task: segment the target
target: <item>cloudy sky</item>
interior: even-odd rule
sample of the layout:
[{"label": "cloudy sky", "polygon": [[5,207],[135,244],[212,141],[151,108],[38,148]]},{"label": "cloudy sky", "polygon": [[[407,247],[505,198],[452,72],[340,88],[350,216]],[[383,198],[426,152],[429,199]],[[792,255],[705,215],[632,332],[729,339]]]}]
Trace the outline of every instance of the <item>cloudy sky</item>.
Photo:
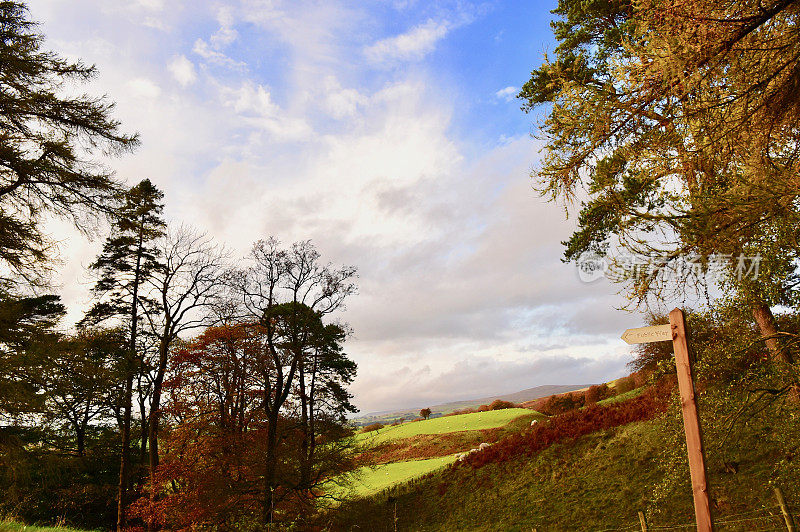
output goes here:
[{"label": "cloudy sky", "polygon": [[[143,140],[138,151],[113,162],[120,176],[133,183],[147,176],[165,191],[169,219],[200,227],[242,255],[256,239],[273,235],[285,242],[311,238],[326,260],[358,266],[360,291],[341,316],[356,330],[347,350],[359,363],[354,402],[365,412],[504,393],[542,384],[598,382],[622,375],[631,354],[618,338],[624,328],[641,325],[641,317],[614,310],[624,302],[608,282],[581,283],[574,266],[560,263],[561,245],[573,227],[561,206],[547,204],[532,191],[530,174],[539,156],[533,117],[522,114],[514,95],[553,44],[549,24],[554,2],[529,1],[299,0],[32,0],[29,8],[47,36],[47,45],[61,54],[96,64],[100,74],[88,89],[117,101],[116,116]],[[62,242],[61,289],[74,321],[87,303],[90,281],[84,270],[100,247],[54,223],[50,229]]]}]

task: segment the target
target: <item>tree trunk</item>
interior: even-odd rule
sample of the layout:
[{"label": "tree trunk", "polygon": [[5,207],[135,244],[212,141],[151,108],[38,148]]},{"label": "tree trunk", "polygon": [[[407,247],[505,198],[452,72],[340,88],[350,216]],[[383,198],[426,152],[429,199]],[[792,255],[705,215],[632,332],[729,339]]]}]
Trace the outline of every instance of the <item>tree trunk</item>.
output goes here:
[{"label": "tree trunk", "polygon": [[158,440],[157,438],[159,426],[160,412],[160,402],[163,386],[163,381],[168,360],[168,341],[162,339],[159,348],[159,361],[156,375],[153,386],[153,394],[151,402],[151,406],[148,437],[149,441],[149,464],[152,477],[159,462],[158,449]]},{"label": "tree trunk", "polygon": [[301,432],[300,455],[299,453],[300,462],[300,474],[299,487],[301,491],[307,490],[309,486],[310,471],[309,448],[309,427],[308,398],[306,393],[305,378],[305,371],[304,362],[302,356],[298,365],[299,385],[301,408],[301,423],[300,428]]},{"label": "tree trunk", "polygon": [[268,423],[266,460],[265,481],[264,506],[264,521],[267,525],[273,522],[274,516],[274,501],[276,482],[276,466],[277,422],[278,412],[276,408],[274,414],[270,411]]},{"label": "tree trunk", "polygon": [[122,445],[120,465],[120,472],[118,489],[117,530],[122,530],[127,524],[126,514],[127,500],[127,495],[130,473],[130,436],[132,401],[132,390],[134,374],[134,364],[135,360],[138,318],[138,291],[141,272],[142,247],[143,242],[143,219],[139,228],[136,263],[134,274],[131,308],[131,331],[127,370],[127,374],[125,391],[123,400],[124,404],[124,413],[121,443]]},{"label": "tree trunk", "polygon": [[[791,352],[786,347],[781,345],[780,339],[775,335],[779,332],[773,315],[769,306],[762,302],[753,305],[752,311],[756,322],[765,341],[767,347],[774,362],[778,361],[787,364],[794,364],[794,359]],[[796,403],[800,402],[800,384],[796,380],[790,381],[789,398],[791,402]]]},{"label": "tree trunk", "polygon": [[146,414],[146,398],[140,395],[139,402],[141,423],[140,428],[140,464],[144,464],[147,457],[148,430],[149,420]]},{"label": "tree trunk", "polygon": [[78,426],[76,430],[76,440],[77,452],[79,457],[85,457],[85,427]]},{"label": "tree trunk", "polygon": [[[152,507],[156,499],[156,491],[157,493],[155,473],[159,463],[158,448],[158,434],[160,414],[160,401],[162,390],[164,377],[168,359],[168,346],[169,342],[164,339],[168,337],[166,331],[159,345],[159,361],[156,375],[153,385],[153,394],[151,402],[148,437],[149,443],[149,462],[150,484],[150,502]],[[151,517],[148,521],[148,530],[154,530],[154,525]]]},{"label": "tree trunk", "polygon": [[124,412],[121,439],[122,448],[121,453],[119,481],[118,487],[117,530],[122,530],[126,525],[127,490],[130,471],[130,433],[133,377],[132,372],[128,369],[129,373],[126,379],[123,403]]},{"label": "tree trunk", "polygon": [[777,336],[778,331],[776,323],[770,307],[765,302],[759,302],[753,305],[752,310],[753,315],[763,337],[766,338],[765,343],[773,359],[782,361],[789,364],[793,364],[793,358],[791,352],[781,346],[781,342]]}]

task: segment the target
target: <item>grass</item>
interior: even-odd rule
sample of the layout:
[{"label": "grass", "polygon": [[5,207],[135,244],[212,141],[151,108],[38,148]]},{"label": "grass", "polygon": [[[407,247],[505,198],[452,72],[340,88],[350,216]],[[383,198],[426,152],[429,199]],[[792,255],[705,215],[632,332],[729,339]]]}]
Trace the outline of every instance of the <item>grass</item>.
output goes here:
[{"label": "grass", "polygon": [[409,481],[441,468],[455,461],[456,455],[447,456],[428,459],[389,463],[374,467],[365,466],[358,471],[350,491],[350,496],[361,497],[377,493],[389,487]]},{"label": "grass", "polygon": [[440,417],[423,421],[407,423],[400,425],[392,426],[366,433],[361,433],[356,436],[358,443],[377,444],[393,440],[428,434],[443,434],[462,431],[472,431],[490,429],[504,426],[520,416],[534,414],[531,410],[518,408],[507,409]]},{"label": "grass", "polygon": [[[651,464],[655,457],[654,422],[647,422],[587,436],[572,444],[557,444],[532,457],[524,457],[505,463],[491,464],[478,469],[467,467],[441,471],[408,489],[398,488],[387,495],[397,499],[398,530],[532,530],[594,530],[633,525],[639,509],[645,508],[647,498],[658,479]],[[387,496],[375,496],[349,505],[336,515],[343,521],[333,528],[344,530],[356,530],[368,522],[373,531],[393,530],[393,505],[386,504]],[[690,520],[681,515],[681,522]]]},{"label": "grass", "polygon": [[44,527],[32,525],[26,525],[13,520],[0,520],[0,532],[81,532],[80,530],[67,527]]},{"label": "grass", "polygon": [[627,400],[636,397],[645,391],[647,387],[643,386],[638,388],[637,388],[621,394],[613,396],[609,398],[598,401],[598,405],[606,405],[615,403]]},{"label": "grass", "polygon": [[[486,530],[531,531],[638,529],[637,511],[645,512],[651,527],[681,527],[688,530],[694,518],[678,403],[665,416],[594,433],[549,447],[531,456],[520,455],[507,461],[490,463],[477,469],[468,466],[443,468],[411,484],[399,485],[384,492],[345,505],[330,524],[334,530],[413,531]],[[774,418],[752,418],[733,435],[737,442],[724,451],[710,444],[707,452],[714,516],[720,531],[785,530],[772,490],[775,474],[791,457],[775,450],[782,436],[773,434]],[[791,474],[780,480],[791,511],[800,512],[800,484]],[[736,463],[735,471],[724,464]],[[787,438],[797,438],[794,430]]]},{"label": "grass", "polygon": [[529,427],[532,419],[545,419],[544,415],[528,409],[528,413],[515,418],[503,426],[489,429],[462,431],[438,434],[421,434],[407,438],[393,439],[369,445],[361,455],[362,462],[369,465],[425,459],[445,456],[475,448],[484,442],[491,443],[495,442],[509,434],[519,432]]}]

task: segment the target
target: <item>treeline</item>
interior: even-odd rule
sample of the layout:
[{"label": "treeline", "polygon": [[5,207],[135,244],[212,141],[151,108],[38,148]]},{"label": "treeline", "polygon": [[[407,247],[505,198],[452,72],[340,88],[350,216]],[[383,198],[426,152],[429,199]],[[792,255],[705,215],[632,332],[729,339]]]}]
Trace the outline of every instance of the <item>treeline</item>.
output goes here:
[{"label": "treeline", "polygon": [[[163,193],[148,179],[128,188],[95,159],[135,148],[138,136],[124,134],[112,116],[113,103],[86,95],[73,97],[68,83],[80,83],[95,75],[95,69],[42,50],[42,38],[22,2],[1,2],[0,7],[0,129],[0,513],[38,522],[61,521],[83,527],[173,529],[207,526],[228,529],[264,528],[271,523],[293,524],[312,515],[324,483],[354,467],[344,414],[355,411],[348,389],[357,367],[342,349],[350,328],[332,317],[355,292],[355,268],[325,264],[309,241],[285,247],[273,238],[256,242],[248,256],[234,262],[230,253],[203,234],[165,219]],[[84,232],[107,231],[102,251],[88,269],[94,279],[91,304],[77,325],[63,323],[65,308],[58,295],[49,294],[55,248],[40,227],[51,216],[64,217]]]}]

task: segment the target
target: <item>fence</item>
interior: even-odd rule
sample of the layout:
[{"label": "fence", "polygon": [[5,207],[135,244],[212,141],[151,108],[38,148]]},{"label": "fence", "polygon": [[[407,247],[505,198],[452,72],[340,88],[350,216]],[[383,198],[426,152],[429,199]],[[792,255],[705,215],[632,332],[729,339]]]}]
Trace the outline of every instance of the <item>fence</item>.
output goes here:
[{"label": "fence", "polygon": [[[744,512],[732,514],[727,514],[714,521],[714,529],[718,532],[732,532],[736,531],[757,532],[765,532],[770,531],[781,532],[785,531],[796,532],[793,515],[785,501],[783,494],[779,487],[774,488],[776,501],[775,505]],[[697,525],[693,522],[679,525],[661,525],[649,524],[646,516],[641,510],[638,514],[638,520],[627,527],[605,529],[598,532],[631,531],[648,532],[666,530],[682,530],[689,531],[695,529]]]}]

